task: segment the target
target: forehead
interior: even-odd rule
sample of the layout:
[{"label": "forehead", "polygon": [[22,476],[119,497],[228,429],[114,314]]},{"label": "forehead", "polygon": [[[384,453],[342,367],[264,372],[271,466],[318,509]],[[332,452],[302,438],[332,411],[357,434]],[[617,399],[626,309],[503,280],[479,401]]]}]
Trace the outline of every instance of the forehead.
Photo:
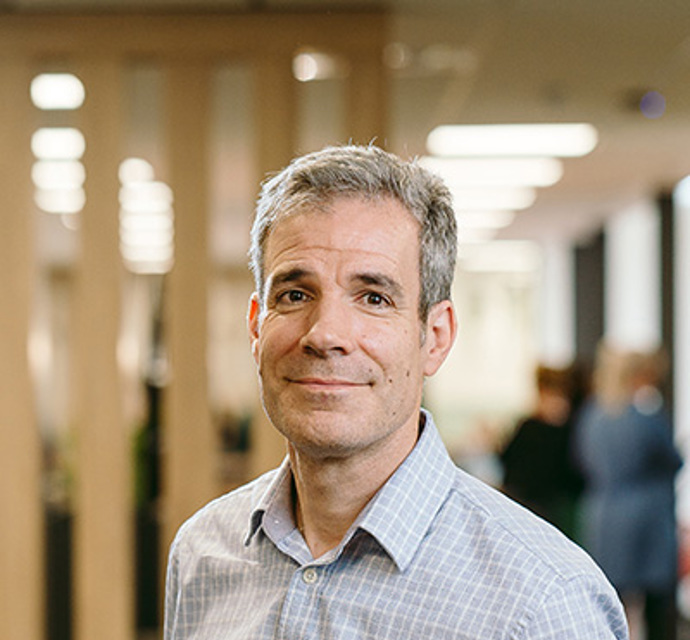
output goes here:
[{"label": "forehead", "polygon": [[269,272],[275,259],[305,251],[354,252],[360,254],[369,254],[392,259],[401,258],[404,252],[409,260],[411,251],[418,256],[419,250],[419,223],[400,202],[391,197],[364,198],[360,197],[339,197],[323,206],[305,208],[289,213],[277,221],[267,239],[265,247],[264,265]]}]

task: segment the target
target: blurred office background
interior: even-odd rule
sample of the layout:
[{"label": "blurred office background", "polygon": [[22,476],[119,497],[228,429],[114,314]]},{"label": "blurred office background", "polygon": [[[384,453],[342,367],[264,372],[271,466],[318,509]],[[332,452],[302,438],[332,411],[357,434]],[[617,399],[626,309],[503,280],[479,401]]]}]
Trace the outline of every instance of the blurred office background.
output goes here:
[{"label": "blurred office background", "polygon": [[[690,104],[690,4],[677,0],[485,0],[405,0],[370,2],[271,0],[2,0],[0,12],[0,639],[125,640],[158,635],[165,555],[176,527],[202,503],[279,463],[284,448],[261,412],[245,331],[246,302],[253,285],[245,261],[253,203],[261,178],[299,154],[333,143],[373,141],[404,156],[419,156],[452,181],[462,230],[455,296],[461,322],[458,344],[440,373],[428,383],[426,403],[436,414],[449,448],[457,460],[490,460],[493,445],[533,403],[535,364],[591,366],[601,338],[625,350],[667,349],[672,369],[663,391],[673,415],[676,441],[685,454],[690,447]],[[480,152],[447,146],[445,125],[550,124],[580,124],[585,137],[578,150],[551,149],[552,131],[523,183],[518,165],[469,165]],[[679,478],[679,526],[690,525],[690,495]],[[536,133],[529,133],[529,147],[507,152],[511,160],[536,153]]]}]

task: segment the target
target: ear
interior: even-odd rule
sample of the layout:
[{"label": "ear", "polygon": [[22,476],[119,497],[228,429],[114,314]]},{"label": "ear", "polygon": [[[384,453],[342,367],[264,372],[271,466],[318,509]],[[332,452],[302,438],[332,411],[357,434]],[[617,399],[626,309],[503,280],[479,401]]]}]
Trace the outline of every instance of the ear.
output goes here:
[{"label": "ear", "polygon": [[258,365],[258,348],[259,328],[260,306],[258,295],[255,291],[250,297],[247,316],[247,321],[251,350],[253,356]]},{"label": "ear", "polygon": [[426,325],[426,336],[423,348],[427,352],[423,370],[425,377],[435,374],[445,360],[455,340],[458,325],[457,318],[453,304],[448,299],[436,304],[430,309]]}]

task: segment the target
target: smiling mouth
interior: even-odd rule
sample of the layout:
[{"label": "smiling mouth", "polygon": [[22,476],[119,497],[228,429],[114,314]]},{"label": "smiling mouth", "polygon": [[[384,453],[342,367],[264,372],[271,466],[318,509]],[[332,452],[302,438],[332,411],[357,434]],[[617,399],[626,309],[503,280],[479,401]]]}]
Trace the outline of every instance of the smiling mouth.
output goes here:
[{"label": "smiling mouth", "polygon": [[289,382],[300,386],[306,389],[315,391],[330,392],[345,390],[350,390],[370,386],[369,383],[356,382],[348,380],[315,378],[300,378],[296,379],[288,379]]}]

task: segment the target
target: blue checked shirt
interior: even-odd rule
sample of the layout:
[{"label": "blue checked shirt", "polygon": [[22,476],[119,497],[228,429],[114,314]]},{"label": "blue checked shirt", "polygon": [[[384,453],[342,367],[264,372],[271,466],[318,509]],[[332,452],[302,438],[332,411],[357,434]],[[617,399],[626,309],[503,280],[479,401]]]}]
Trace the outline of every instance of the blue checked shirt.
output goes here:
[{"label": "blue checked shirt", "polygon": [[169,558],[166,593],[165,640],[250,640],[273,639],[300,640],[460,640],[622,640],[628,638],[623,610],[613,589],[587,555],[557,531],[499,493],[458,469],[449,458],[430,416],[424,412],[425,426],[414,450],[362,512],[338,547],[315,561],[292,518],[289,462],[255,481],[210,503],[182,526],[172,546]]}]

